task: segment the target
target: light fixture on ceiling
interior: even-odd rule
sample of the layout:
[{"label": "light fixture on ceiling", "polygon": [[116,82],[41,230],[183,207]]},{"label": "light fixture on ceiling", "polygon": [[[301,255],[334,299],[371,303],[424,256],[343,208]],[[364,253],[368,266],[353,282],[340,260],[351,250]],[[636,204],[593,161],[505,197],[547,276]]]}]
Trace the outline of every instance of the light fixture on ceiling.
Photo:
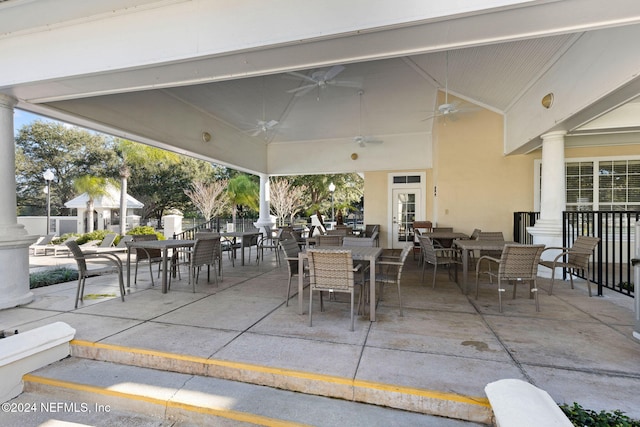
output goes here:
[{"label": "light fixture on ceiling", "polygon": [[204,142],[206,143],[211,141],[212,137],[210,133],[205,131],[203,131],[201,136],[203,141]]},{"label": "light fixture on ceiling", "polygon": [[351,157],[352,160],[357,160],[358,158],[358,154],[356,153],[352,153],[350,157]]},{"label": "light fixture on ceiling", "polygon": [[554,101],[554,97],[553,93],[549,93],[543,97],[541,101],[542,106],[546,109],[548,109],[552,107]]}]

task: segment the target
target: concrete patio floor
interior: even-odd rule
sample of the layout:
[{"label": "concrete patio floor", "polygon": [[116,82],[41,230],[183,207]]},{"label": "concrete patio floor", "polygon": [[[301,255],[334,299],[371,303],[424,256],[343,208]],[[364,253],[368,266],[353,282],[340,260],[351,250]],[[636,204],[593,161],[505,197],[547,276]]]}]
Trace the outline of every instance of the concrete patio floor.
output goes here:
[{"label": "concrete patio floor", "polygon": [[[152,288],[147,269],[139,273],[138,285],[132,285],[124,303],[119,299],[116,275],[88,279],[85,294],[91,297],[74,310],[75,282],[34,289],[35,300],[28,305],[0,311],[0,329],[24,331],[57,321],[65,322],[76,330],[75,339],[108,345],[121,346],[298,371],[401,387],[420,389],[433,394],[458,395],[478,400],[486,399],[484,388],[488,383],[505,378],[523,379],[547,391],[556,402],[571,404],[575,402],[588,409],[612,411],[618,409],[640,420],[640,343],[632,337],[633,299],[605,290],[605,297],[589,297],[584,283],[576,281],[576,289],[571,290],[568,283],[555,283],[553,296],[547,295],[548,279],[539,278],[541,312],[536,312],[534,302],[527,297],[527,287],[521,285],[515,301],[506,292],[503,313],[499,313],[496,288],[482,281],[479,299],[463,294],[456,283],[449,281],[446,272],[439,273],[435,289],[431,287],[432,269],[428,267],[424,284],[417,263],[409,257],[402,282],[404,317],[400,317],[396,290],[388,287],[378,307],[377,322],[369,322],[368,317],[357,316],[354,332],[350,332],[348,305],[344,300],[325,302],[325,312],[314,308],[314,325],[309,328],[307,314],[298,315],[296,296],[285,306],[285,298],[288,273],[285,265],[278,267],[272,254],[267,252],[264,262],[234,267],[225,258],[223,280],[216,286],[201,275],[196,293],[191,292],[184,273],[181,281],[173,281],[170,293],[161,294],[158,278]],[[31,256],[32,271],[54,265],[75,265],[73,259],[62,256]]]}]

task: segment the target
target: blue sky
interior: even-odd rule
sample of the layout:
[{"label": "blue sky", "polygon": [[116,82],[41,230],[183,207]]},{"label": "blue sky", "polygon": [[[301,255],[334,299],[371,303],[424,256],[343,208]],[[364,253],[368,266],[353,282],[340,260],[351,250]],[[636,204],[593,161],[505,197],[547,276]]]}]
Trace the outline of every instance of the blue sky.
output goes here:
[{"label": "blue sky", "polygon": [[48,118],[18,109],[14,109],[14,136],[19,129],[23,126],[36,120],[47,120],[54,121]]}]

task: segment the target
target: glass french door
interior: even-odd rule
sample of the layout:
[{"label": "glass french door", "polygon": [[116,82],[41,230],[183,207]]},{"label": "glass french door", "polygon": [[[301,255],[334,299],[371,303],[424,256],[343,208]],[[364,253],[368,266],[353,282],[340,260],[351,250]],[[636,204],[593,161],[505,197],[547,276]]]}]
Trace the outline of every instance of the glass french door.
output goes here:
[{"label": "glass french door", "polygon": [[415,220],[422,218],[421,205],[422,207],[421,194],[420,188],[412,188],[410,189],[392,189],[392,248],[397,249],[402,247],[408,242],[413,242],[413,229],[412,225]]}]

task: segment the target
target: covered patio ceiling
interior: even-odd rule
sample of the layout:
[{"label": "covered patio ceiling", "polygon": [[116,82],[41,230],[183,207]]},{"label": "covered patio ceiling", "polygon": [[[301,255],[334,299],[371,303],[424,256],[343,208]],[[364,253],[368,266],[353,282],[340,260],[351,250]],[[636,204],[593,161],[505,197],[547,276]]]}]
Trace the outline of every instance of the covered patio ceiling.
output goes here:
[{"label": "covered patio ceiling", "polygon": [[[462,103],[463,112],[455,113],[456,125],[464,125],[464,115],[473,114],[472,106],[488,109],[505,116],[505,154],[520,153],[538,149],[540,135],[551,130],[566,130],[571,135],[590,135],[567,139],[567,145],[603,144],[600,133],[617,134],[605,143],[638,142],[637,105],[631,102],[640,92],[640,57],[633,45],[640,35],[640,3],[630,0],[615,0],[604,5],[598,0],[528,1],[470,1],[463,5],[440,5],[436,2],[329,2],[312,11],[295,1],[234,3],[138,0],[109,2],[8,0],[0,3],[0,45],[10,66],[0,79],[0,92],[18,98],[18,108],[257,173],[283,173],[269,161],[271,147],[299,144],[309,152],[325,145],[374,150],[393,167],[394,152],[410,150],[412,145],[429,146],[439,104],[438,93],[447,89],[451,100]],[[329,71],[337,72],[334,78],[306,90],[302,88]],[[539,102],[546,93],[554,93],[555,104],[546,111]],[[382,142],[358,144],[358,135]],[[358,166],[366,170],[381,169],[380,163]],[[606,114],[621,107],[610,120]],[[217,145],[208,144],[207,133]]]}]

